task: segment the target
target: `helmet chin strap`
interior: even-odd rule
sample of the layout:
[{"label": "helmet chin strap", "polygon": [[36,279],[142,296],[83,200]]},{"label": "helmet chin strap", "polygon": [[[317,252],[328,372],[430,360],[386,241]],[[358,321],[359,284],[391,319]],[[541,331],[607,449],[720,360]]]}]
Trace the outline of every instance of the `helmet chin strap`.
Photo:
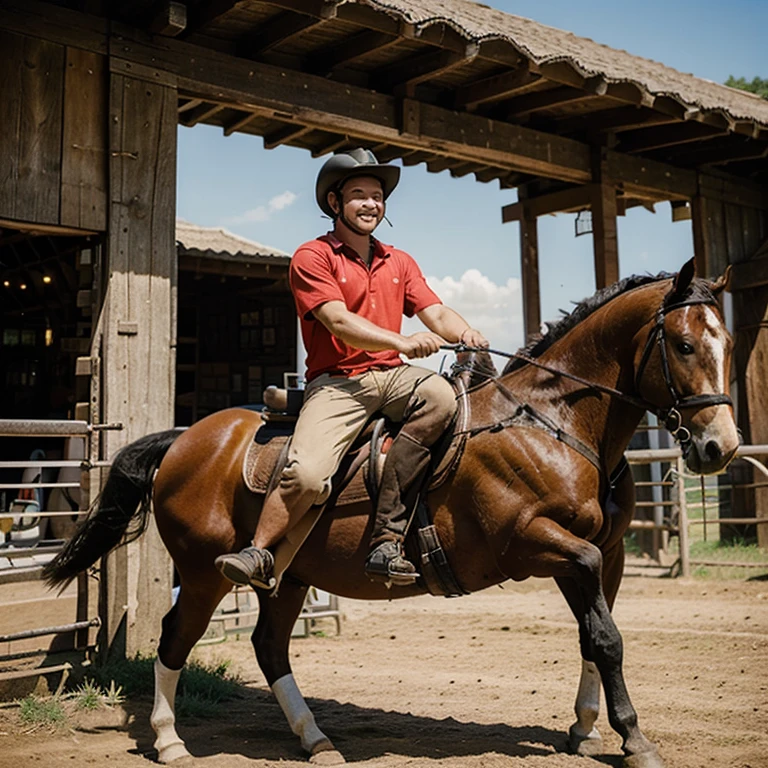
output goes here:
[{"label": "helmet chin strap", "polygon": [[[344,214],[344,207],[343,198],[340,190],[335,192],[337,201],[339,205],[339,210],[337,217],[350,231],[361,236],[370,236],[371,233],[363,231],[347,219],[347,218]],[[384,214],[377,224],[377,227],[386,217]]]}]

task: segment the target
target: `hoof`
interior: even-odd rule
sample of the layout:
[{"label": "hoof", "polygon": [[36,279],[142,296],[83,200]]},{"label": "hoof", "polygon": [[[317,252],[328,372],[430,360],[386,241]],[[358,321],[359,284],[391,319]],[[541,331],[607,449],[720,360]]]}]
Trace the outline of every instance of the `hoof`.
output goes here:
[{"label": "hoof", "polygon": [[181,742],[176,742],[158,750],[158,762],[162,764],[167,764],[185,757],[190,757],[190,753],[186,749],[185,745]]},{"label": "hoof", "polygon": [[345,764],[346,761],[342,754],[334,749],[332,748],[316,752],[310,756],[309,762],[315,765],[320,765],[324,766],[329,765],[336,765]]},{"label": "hoof", "polygon": [[602,739],[598,730],[594,727],[588,735],[579,734],[573,727],[569,730],[568,745],[569,751],[574,754],[591,757],[600,754],[604,752]]},{"label": "hoof", "polygon": [[626,756],[622,762],[622,768],[664,768],[664,763],[656,749],[652,749],[644,752]]}]

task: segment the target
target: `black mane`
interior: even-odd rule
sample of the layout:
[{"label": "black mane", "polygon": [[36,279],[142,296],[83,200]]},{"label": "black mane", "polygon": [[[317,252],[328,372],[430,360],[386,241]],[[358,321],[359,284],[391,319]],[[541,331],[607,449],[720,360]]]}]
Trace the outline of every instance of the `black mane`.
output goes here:
[{"label": "black mane", "polygon": [[[562,318],[552,323],[546,322],[547,331],[545,334],[534,337],[519,353],[534,359],[539,357],[577,325],[597,310],[619,295],[640,287],[676,277],[674,273],[662,272],[656,275],[633,275],[597,291],[594,295],[578,303],[572,312],[564,314]],[[685,298],[699,299],[708,302],[716,302],[707,281],[695,278],[683,296],[674,296],[670,293],[667,298],[674,303]],[[525,361],[517,359],[511,359],[504,368],[503,375],[525,366]]]}]

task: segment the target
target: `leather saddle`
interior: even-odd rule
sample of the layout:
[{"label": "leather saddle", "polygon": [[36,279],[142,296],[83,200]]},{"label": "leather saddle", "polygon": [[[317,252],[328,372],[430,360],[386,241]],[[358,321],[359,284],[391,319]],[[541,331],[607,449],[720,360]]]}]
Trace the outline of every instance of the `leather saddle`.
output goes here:
[{"label": "leather saddle", "polygon": [[[386,419],[374,417],[366,426],[345,455],[332,481],[332,491],[323,508],[317,508],[308,529],[297,537],[292,550],[277,557],[288,565],[321,512],[336,507],[370,500],[374,507],[377,501],[381,472],[388,448],[401,426]],[[243,477],[247,487],[255,494],[266,496],[276,486],[287,459],[291,436],[303,402],[303,391],[270,387],[264,393],[263,423],[258,429],[244,459]],[[489,357],[478,365],[472,360],[476,353],[460,353],[449,377],[457,396],[457,414],[453,422],[434,446],[431,476],[425,484],[427,491],[436,488],[446,481],[461,460],[471,414],[466,390],[475,385],[479,377],[485,378],[495,372]],[[426,493],[421,492],[406,542],[408,554],[421,565],[420,571],[429,591],[436,595],[455,596],[466,594],[451,572],[426,503]]]}]

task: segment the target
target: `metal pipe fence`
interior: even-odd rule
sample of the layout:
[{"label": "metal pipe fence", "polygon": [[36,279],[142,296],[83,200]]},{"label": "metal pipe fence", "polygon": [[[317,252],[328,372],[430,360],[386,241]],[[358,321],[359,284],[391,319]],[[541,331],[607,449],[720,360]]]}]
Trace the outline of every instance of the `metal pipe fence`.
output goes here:
[{"label": "metal pipe fence", "polygon": [[[691,527],[702,526],[705,541],[709,526],[758,526],[768,523],[768,517],[726,516],[721,514],[721,507],[726,506],[734,511],[734,492],[768,488],[768,482],[736,482],[732,473],[716,476],[716,485],[712,485],[712,480],[687,473],[680,448],[666,448],[630,450],[625,454],[630,465],[656,465],[662,468],[662,480],[658,482],[641,481],[636,483],[637,488],[659,488],[665,496],[650,500],[638,500],[635,505],[639,511],[648,508],[665,510],[663,520],[634,519],[630,525],[630,531],[650,530],[661,534],[661,543],[654,555],[659,563],[671,556],[668,548],[670,535],[678,535],[679,550],[678,559],[681,576],[690,576],[692,566],[753,568],[768,568],[768,560],[761,562],[691,558]],[[736,459],[746,461],[768,479],[768,468],[756,457],[768,457],[768,445],[743,445],[737,450]],[[717,510],[715,517],[710,517],[708,512]],[[723,482],[725,476],[730,480]]]}]

